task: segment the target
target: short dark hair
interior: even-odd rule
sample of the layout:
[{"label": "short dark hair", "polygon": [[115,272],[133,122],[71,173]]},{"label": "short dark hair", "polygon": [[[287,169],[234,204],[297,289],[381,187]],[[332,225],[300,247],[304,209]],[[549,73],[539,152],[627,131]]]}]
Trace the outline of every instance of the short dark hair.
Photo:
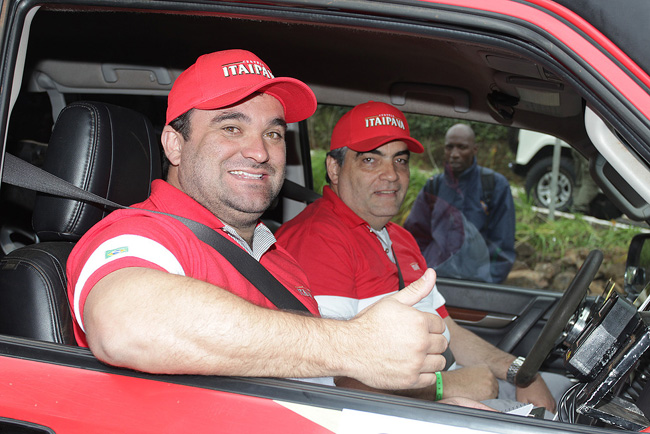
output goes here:
[{"label": "short dark hair", "polygon": [[[180,133],[184,140],[188,141],[191,133],[190,115],[194,109],[191,109],[169,122],[169,126],[179,133]],[[170,163],[164,152],[162,152],[162,171],[163,179],[167,179],[167,174],[169,169]]]},{"label": "short dark hair", "polygon": [[[341,168],[344,163],[345,157],[349,148],[347,147],[342,147],[329,151],[325,156],[331,156]],[[327,173],[327,165],[326,168],[326,182],[331,185],[331,181]],[[326,162],[325,160],[325,164],[327,164]]]},{"label": "short dark hair", "polygon": [[195,109],[191,109],[169,122],[169,125],[175,130],[181,134],[184,140],[189,140],[191,132],[190,127],[191,127],[190,122],[190,118],[191,114]]}]

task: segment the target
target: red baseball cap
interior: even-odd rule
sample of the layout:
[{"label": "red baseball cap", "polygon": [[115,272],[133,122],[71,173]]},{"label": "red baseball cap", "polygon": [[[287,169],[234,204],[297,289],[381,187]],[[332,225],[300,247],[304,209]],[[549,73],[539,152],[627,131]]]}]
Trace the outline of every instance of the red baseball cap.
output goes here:
[{"label": "red baseball cap", "polygon": [[297,122],[308,118],[315,112],[317,104],[315,95],[306,84],[296,79],[285,77],[274,77],[267,65],[254,54],[245,50],[233,49],[206,54],[199,57],[195,63],[178,76],[168,96],[166,123],[169,123],[192,108],[207,110],[222,108],[239,102],[255,92],[265,93],[277,98],[284,107],[286,123]]},{"label": "red baseball cap", "polygon": [[409,127],[404,115],[400,110],[389,104],[380,102],[369,101],[369,102],[358,105],[343,115],[334,128],[331,140],[330,150],[346,147],[358,152],[368,152],[392,141],[402,141],[406,143],[410,151],[417,153],[422,153],[424,149],[421,143],[410,136]]}]

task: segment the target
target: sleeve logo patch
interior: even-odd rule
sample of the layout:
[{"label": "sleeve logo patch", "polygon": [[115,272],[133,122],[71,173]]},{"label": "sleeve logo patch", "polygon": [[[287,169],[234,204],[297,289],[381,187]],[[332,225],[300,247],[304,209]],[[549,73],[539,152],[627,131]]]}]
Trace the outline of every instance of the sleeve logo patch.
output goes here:
[{"label": "sleeve logo patch", "polygon": [[105,253],[105,259],[108,259],[120,254],[122,254],[128,252],[128,246],[123,246],[125,247],[121,247],[113,249],[107,250]]}]

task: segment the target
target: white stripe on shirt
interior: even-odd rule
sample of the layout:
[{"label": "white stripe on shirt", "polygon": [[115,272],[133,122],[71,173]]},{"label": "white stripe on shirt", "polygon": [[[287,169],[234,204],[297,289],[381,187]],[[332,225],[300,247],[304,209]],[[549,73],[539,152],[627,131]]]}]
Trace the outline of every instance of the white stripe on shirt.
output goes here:
[{"label": "white stripe on shirt", "polygon": [[105,265],[117,259],[128,257],[134,257],[154,263],[170,273],[184,276],[185,273],[180,263],[169,250],[159,243],[147,238],[137,235],[128,234],[115,237],[103,242],[88,258],[82,269],[74,289],[74,308],[76,319],[81,329],[85,332],[81,313],[80,302],[81,293],[87,281],[93,273]]},{"label": "white stripe on shirt", "polygon": [[[321,316],[325,318],[331,318],[345,320],[351,319],[364,309],[386,296],[396,293],[398,291],[395,291],[384,294],[364,299],[357,299],[349,297],[326,295],[319,295],[315,296]],[[445,301],[441,294],[438,291],[435,285],[433,290],[424,298],[414,305],[415,308],[421,311],[435,314],[440,316],[435,308],[444,305]],[[449,330],[445,328],[444,335],[448,341],[450,340]]]}]

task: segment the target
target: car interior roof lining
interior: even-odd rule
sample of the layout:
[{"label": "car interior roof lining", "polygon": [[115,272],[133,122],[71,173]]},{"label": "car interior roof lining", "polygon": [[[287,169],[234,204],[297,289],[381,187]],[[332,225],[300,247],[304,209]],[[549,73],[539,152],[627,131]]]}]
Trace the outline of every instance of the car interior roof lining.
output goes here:
[{"label": "car interior roof lining", "polygon": [[[179,50],[180,45],[186,48],[191,40],[195,55],[203,51],[226,47],[206,47],[204,39],[198,36],[206,29],[224,36],[237,33],[240,43],[268,60],[277,75],[292,75],[305,81],[314,89],[320,102],[354,105],[368,99],[389,101],[390,89],[395,82],[407,83],[412,88],[422,83],[470,91],[470,112],[460,112],[455,110],[449,99],[413,93],[400,108],[407,111],[486,122],[508,124],[507,120],[492,116],[486,100],[491,87],[506,87],[507,92],[523,92],[525,96],[512,122],[514,126],[552,133],[570,143],[583,142],[585,137],[581,116],[567,116],[581,108],[581,97],[571,89],[580,84],[581,91],[595,97],[590,87],[611,86],[587,77],[585,84],[567,83],[560,64],[539,48],[544,42],[544,34],[521,25],[531,43],[505,35],[502,30],[513,24],[512,19],[483,17],[481,26],[494,25],[501,29],[497,38],[481,29],[426,22],[427,14],[422,14],[417,21],[408,18],[418,8],[403,10],[404,21],[390,23],[382,17],[357,15],[350,11],[327,11],[324,21],[342,25],[327,29],[310,21],[309,11],[290,7],[268,7],[253,10],[247,5],[219,4],[204,7],[205,12],[191,12],[182,17],[168,15],[176,24],[176,29],[159,42],[159,46],[184,54],[174,59],[175,65],[166,65],[164,70],[179,70],[194,60],[191,50]],[[87,29],[80,29],[97,52],[106,53],[108,48],[119,42],[114,38],[145,39],[140,42],[147,45],[147,35],[130,33],[144,27],[141,21],[146,14],[122,12],[128,31],[109,35],[97,28],[104,12],[88,12]],[[79,41],[66,40],[65,31],[52,35],[31,38],[44,44],[41,49],[36,49],[35,59],[40,59],[45,53],[60,61],[73,60],[57,54],[57,50]],[[155,69],[160,57],[155,50],[132,50],[146,56],[136,62],[123,53],[112,54],[106,63],[119,65],[152,64]],[[278,49],[278,41],[297,33],[302,35],[298,43],[303,46],[304,61],[297,64],[286,57],[294,55]],[[42,10],[35,18],[62,20],[60,28],[66,29],[65,20],[74,18],[77,12],[59,12]],[[323,62],[320,57],[311,59],[310,55],[332,52],[319,44],[338,47],[333,57],[341,67],[319,67]],[[472,16],[442,7],[442,16],[447,23],[468,21]],[[585,61],[564,49],[556,49],[552,54],[565,63]],[[149,26],[165,26],[167,19],[162,12]],[[560,114],[552,105],[555,100],[561,100],[568,111]],[[256,32],[247,32],[245,23],[251,20],[262,20],[255,23]],[[432,42],[436,47],[425,59],[420,55]],[[121,85],[121,92],[143,93],[142,88],[129,89]],[[386,65],[385,52],[390,52],[395,65]],[[281,68],[286,64],[293,64],[292,72],[286,74]],[[366,54],[360,63],[357,54],[361,45]],[[100,86],[88,86],[87,92],[102,92]],[[540,78],[539,86],[531,80],[522,85],[526,78]],[[275,17],[289,14],[290,19],[280,22]],[[558,85],[558,92],[548,92],[548,86]],[[480,81],[475,79],[477,70],[483,71]],[[76,90],[59,83],[60,90]],[[634,110],[624,98],[618,102]],[[409,71],[407,78],[399,77],[404,69]],[[353,37],[359,45],[345,43]],[[260,40],[258,31],[268,36]],[[92,53],[84,62],[92,63]],[[548,102],[541,105],[529,99]],[[553,132],[545,126],[554,123]],[[142,80],[149,73],[140,71]],[[383,69],[385,74],[376,74],[377,69]],[[432,14],[441,8],[431,7]],[[118,76],[127,75],[123,69]]]}]

